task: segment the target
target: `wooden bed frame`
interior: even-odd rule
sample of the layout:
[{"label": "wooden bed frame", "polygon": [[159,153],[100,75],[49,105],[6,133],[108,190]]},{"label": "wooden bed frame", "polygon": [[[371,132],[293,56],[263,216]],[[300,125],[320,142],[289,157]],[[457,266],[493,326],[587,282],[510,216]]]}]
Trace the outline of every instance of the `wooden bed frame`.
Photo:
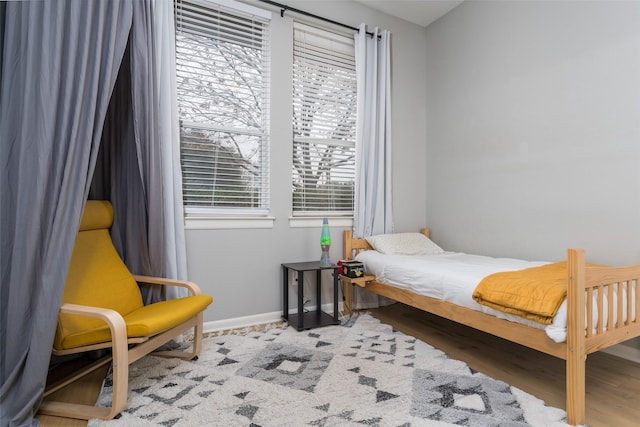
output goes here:
[{"label": "wooden bed frame", "polygon": [[[557,343],[550,339],[543,330],[500,319],[487,314],[376,281],[374,277],[369,275],[359,279],[343,280],[345,284],[358,285],[372,292],[471,327],[565,360],[566,364],[566,402],[567,422],[572,425],[585,424],[585,373],[587,355],[640,335],[640,265],[625,267],[586,267],[584,249],[568,249],[567,256],[568,283],[567,298],[567,341],[562,343]],[[348,230],[344,232],[343,249],[343,260],[351,259],[361,251],[373,249],[365,239],[353,238],[352,231]],[[597,309],[598,319],[602,319],[605,307],[604,294],[608,295],[608,313],[613,313],[613,300],[617,297],[617,319],[627,318],[626,322],[613,323],[613,316],[609,315],[606,325],[594,321],[592,313]],[[352,286],[344,286],[345,308],[350,311],[352,305]],[[626,288],[629,297],[623,306],[622,291]],[[635,298],[631,298],[632,281],[636,283]],[[597,292],[596,308],[593,305],[593,293]],[[429,228],[420,231],[429,238]],[[614,298],[614,288],[619,290]],[[634,306],[636,316],[632,317]]]}]

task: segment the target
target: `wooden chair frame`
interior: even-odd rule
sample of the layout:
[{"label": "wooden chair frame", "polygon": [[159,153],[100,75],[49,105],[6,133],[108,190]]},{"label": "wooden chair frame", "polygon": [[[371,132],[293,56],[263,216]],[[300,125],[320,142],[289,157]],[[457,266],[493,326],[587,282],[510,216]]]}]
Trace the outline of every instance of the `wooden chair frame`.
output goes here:
[{"label": "wooden chair frame", "polygon": [[[112,353],[92,363],[70,376],[50,385],[44,392],[44,398],[106,364],[112,363],[113,388],[111,407],[101,407],[58,401],[44,400],[39,407],[39,413],[48,415],[89,420],[95,418],[107,420],[113,418],[127,407],[129,365],[148,354],[164,357],[176,357],[191,361],[201,352],[203,324],[203,316],[202,312],[183,323],[154,336],[128,339],[125,321],[119,313],[113,310],[96,307],[72,304],[63,304],[59,310],[63,313],[99,318],[107,323],[111,331],[112,341],[65,350],[54,350],[53,355],[60,356],[110,348]],[[175,286],[187,288],[192,295],[200,295],[200,288],[195,283],[184,281],[153,277],[134,275],[136,282],[167,286]],[[154,351],[161,346],[193,327],[194,333],[191,351]]]}]

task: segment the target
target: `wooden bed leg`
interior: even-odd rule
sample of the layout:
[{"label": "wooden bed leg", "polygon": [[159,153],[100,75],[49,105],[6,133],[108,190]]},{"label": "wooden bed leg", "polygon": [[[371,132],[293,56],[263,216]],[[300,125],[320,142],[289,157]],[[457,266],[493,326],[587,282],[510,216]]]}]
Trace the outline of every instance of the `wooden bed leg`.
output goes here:
[{"label": "wooden bed leg", "polygon": [[353,285],[350,283],[342,282],[342,288],[344,299],[344,311],[347,313],[351,314],[353,310]]},{"label": "wooden bed leg", "polygon": [[569,249],[567,256],[568,284],[567,295],[567,344],[566,367],[566,399],[567,422],[572,425],[585,424],[585,405],[586,389],[585,385],[586,365],[585,335],[585,255],[582,249]]},{"label": "wooden bed leg", "polygon": [[566,373],[567,377],[566,390],[566,398],[567,424],[576,425],[584,424],[585,420],[585,401],[586,391],[585,386],[586,364],[585,356],[574,350],[575,356],[570,356],[566,362]]}]

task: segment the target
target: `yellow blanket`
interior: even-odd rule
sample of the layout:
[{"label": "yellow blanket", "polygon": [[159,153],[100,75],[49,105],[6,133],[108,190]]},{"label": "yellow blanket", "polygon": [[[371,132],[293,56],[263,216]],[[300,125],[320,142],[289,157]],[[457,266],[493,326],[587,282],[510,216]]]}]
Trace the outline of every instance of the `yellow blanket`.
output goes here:
[{"label": "yellow blanket", "polygon": [[567,291],[567,268],[566,261],[521,270],[496,273],[485,277],[478,285],[473,294],[473,299],[479,303],[504,312],[517,315],[544,324],[551,324],[558,309],[566,297]]}]

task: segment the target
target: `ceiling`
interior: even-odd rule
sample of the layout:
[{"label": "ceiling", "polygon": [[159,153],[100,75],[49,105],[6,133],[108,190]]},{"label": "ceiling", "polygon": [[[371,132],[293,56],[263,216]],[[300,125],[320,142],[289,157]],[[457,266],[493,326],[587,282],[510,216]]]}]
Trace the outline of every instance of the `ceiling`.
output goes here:
[{"label": "ceiling", "polygon": [[463,2],[463,0],[354,0],[357,2],[391,15],[425,27],[433,22]]}]

